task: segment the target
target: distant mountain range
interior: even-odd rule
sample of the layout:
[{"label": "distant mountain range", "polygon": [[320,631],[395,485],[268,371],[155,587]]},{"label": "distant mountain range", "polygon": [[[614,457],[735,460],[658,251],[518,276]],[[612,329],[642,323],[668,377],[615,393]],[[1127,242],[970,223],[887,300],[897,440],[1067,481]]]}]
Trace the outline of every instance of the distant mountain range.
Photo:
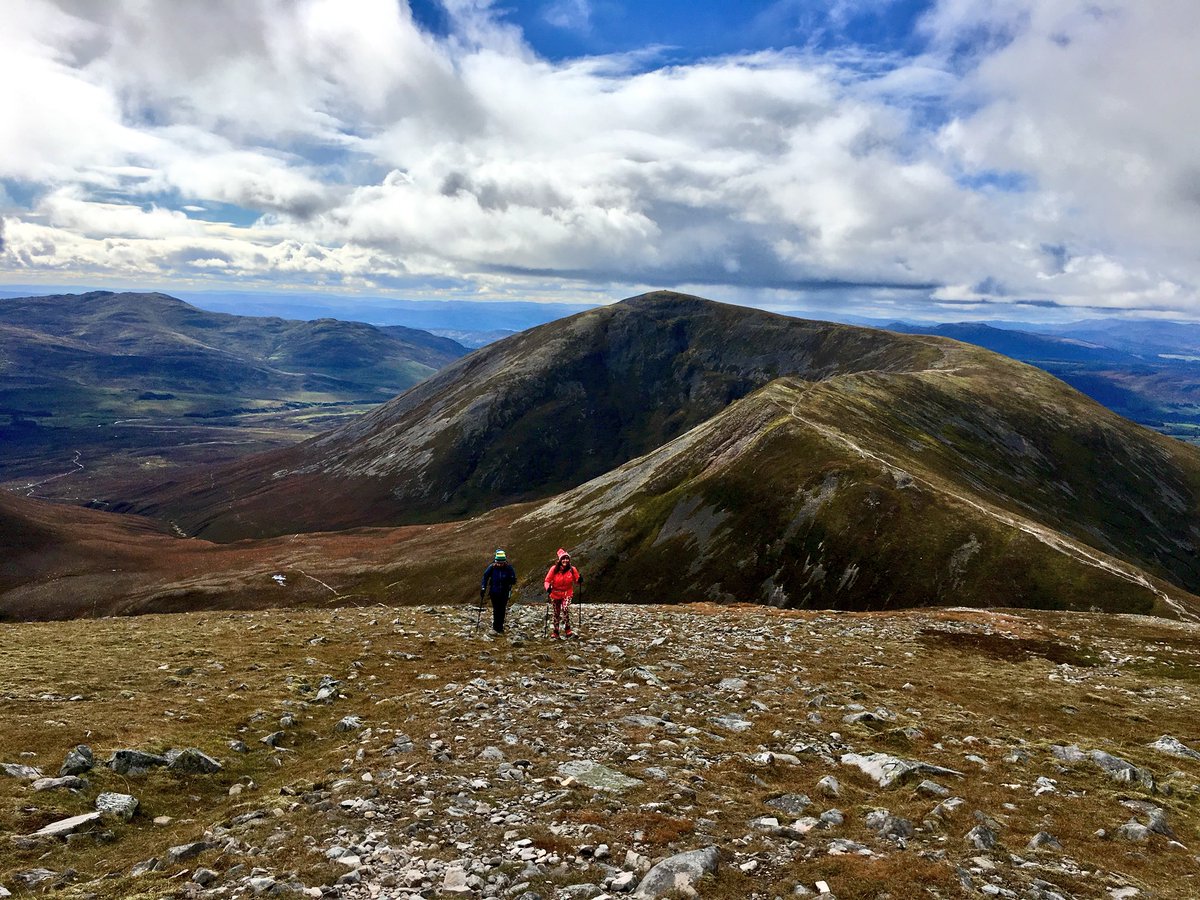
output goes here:
[{"label": "distant mountain range", "polygon": [[163,576],[123,602],[136,608],[231,602],[280,603],[284,596],[238,574],[228,560],[257,571],[295,565],[348,597],[446,599],[470,595],[481,548],[501,546],[535,569],[561,544],[571,547],[595,578],[588,588],[597,599],[639,602],[699,599],[858,609],[928,605],[1035,606],[1194,615],[1200,583],[1200,452],[1118,417],[1042,371],[956,341],[800,320],[661,291],[542,326],[476,351],[366,416],[314,440],[193,477],[176,478],[127,507],[203,539],[204,580]]},{"label": "distant mountain range", "polygon": [[[0,461],[0,481],[45,473],[47,465],[70,469],[65,462],[77,450],[86,458],[89,475],[117,454],[127,463],[133,450],[162,457],[161,451],[206,444],[210,451],[189,458],[231,458],[241,441],[259,449],[289,443],[390,398],[468,351],[456,342],[418,330],[332,320],[298,321],[256,318],[207,312],[163,294],[93,292],[88,294],[0,299],[0,437],[7,451]],[[253,433],[209,432],[215,426],[253,428]]]},{"label": "distant mountain range", "polygon": [[1200,441],[1200,326],[1167,322],[1082,322],[1037,332],[975,323],[924,325],[902,322],[886,323],[885,328],[904,333],[941,335],[981,346],[1042,368],[1127,418],[1185,440]]},{"label": "distant mountain range", "polygon": [[[1107,610],[1200,618],[1200,451],[1123,419],[1037,368],[958,341],[804,320],[658,291],[531,329],[468,354],[370,413],[306,442],[205,470],[163,469],[160,487],[129,496],[121,516],[0,496],[0,538],[15,547],[0,579],[0,615],[24,618],[266,605],[464,600],[477,592],[480,563],[499,545],[517,560],[523,593],[538,596],[547,558],[565,544],[588,573],[588,597],[622,602],[749,601],[787,607],[887,609],[927,605],[1018,606]],[[1087,353],[1092,348],[1072,344],[1054,352]]]}]

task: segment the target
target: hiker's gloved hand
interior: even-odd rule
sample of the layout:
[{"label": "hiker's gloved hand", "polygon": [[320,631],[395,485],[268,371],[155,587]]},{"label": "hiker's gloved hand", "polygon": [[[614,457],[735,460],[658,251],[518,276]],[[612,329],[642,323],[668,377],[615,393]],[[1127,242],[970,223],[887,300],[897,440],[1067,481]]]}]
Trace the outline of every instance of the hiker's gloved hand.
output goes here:
[{"label": "hiker's gloved hand", "polygon": [[485,597],[485,589],[481,588],[480,595],[480,600],[482,601]]}]

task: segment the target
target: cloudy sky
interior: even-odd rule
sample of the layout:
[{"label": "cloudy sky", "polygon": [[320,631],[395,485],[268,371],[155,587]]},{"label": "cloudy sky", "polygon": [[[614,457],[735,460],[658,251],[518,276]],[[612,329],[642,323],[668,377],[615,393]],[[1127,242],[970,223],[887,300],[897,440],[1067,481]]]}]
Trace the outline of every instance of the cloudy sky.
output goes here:
[{"label": "cloudy sky", "polygon": [[5,0],[0,60],[0,284],[326,292],[409,298],[611,300],[651,287],[671,287],[756,305],[961,318],[1093,315],[1099,310],[1200,319],[1200,9],[1193,0],[780,0],[760,3],[705,0]]}]

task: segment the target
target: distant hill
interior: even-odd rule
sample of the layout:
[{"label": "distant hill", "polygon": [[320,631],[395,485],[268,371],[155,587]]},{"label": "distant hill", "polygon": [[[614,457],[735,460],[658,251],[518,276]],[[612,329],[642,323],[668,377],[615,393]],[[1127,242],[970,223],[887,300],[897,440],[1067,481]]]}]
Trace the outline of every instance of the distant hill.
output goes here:
[{"label": "distant hill", "polygon": [[1022,361],[1037,360],[1041,361],[1086,362],[1096,364],[1129,365],[1142,361],[1134,355],[1113,348],[1070,337],[1061,337],[995,327],[989,324],[968,322],[933,325],[920,325],[895,321],[885,326],[887,330],[910,334],[938,335],[973,344]]},{"label": "distant hill", "polygon": [[[289,442],[396,395],[467,352],[457,342],[416,330],[323,319],[309,322],[208,313],[164,294],[92,292],[87,294],[0,299],[0,437],[8,451],[0,462],[0,480],[41,476],[64,466],[63,452],[81,451],[94,471],[115,454],[156,451],[206,443],[226,458],[240,446],[258,449]],[[207,433],[211,426],[253,426],[255,433]]]},{"label": "distant hill", "polygon": [[1200,439],[1200,325],[1122,320],[1115,322],[1087,322],[1055,327],[1048,333],[1037,333],[977,323],[922,325],[900,322],[888,324],[887,329],[903,333],[941,335],[980,346],[1042,368],[1121,415],[1162,432],[1195,442]]}]

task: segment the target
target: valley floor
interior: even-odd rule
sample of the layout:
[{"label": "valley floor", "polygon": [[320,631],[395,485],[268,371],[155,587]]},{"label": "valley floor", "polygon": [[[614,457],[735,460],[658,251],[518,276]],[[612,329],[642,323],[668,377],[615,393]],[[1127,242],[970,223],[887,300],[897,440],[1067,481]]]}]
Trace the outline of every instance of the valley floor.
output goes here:
[{"label": "valley floor", "polygon": [[[0,886],[70,898],[334,896],[355,900],[443,896],[577,898],[611,895],[658,896],[659,861],[691,849],[711,869],[693,887],[702,898],[774,898],[828,889],[838,898],[1191,898],[1200,893],[1200,740],[1195,709],[1200,689],[1200,626],[1137,617],[967,610],[923,610],[892,614],[784,612],[756,607],[614,607],[587,604],[578,642],[545,638],[541,606],[514,607],[507,636],[489,637],[472,607],[366,608],[203,613],[0,626]],[[91,812],[100,793],[132,794],[140,805],[130,821],[109,814],[62,828],[63,836],[35,836],[41,828]],[[91,746],[97,765],[66,785],[47,782],[78,743]],[[121,748],[164,756],[122,776],[102,763]],[[167,767],[168,751],[196,748],[221,763],[212,773],[195,753]]]}]

